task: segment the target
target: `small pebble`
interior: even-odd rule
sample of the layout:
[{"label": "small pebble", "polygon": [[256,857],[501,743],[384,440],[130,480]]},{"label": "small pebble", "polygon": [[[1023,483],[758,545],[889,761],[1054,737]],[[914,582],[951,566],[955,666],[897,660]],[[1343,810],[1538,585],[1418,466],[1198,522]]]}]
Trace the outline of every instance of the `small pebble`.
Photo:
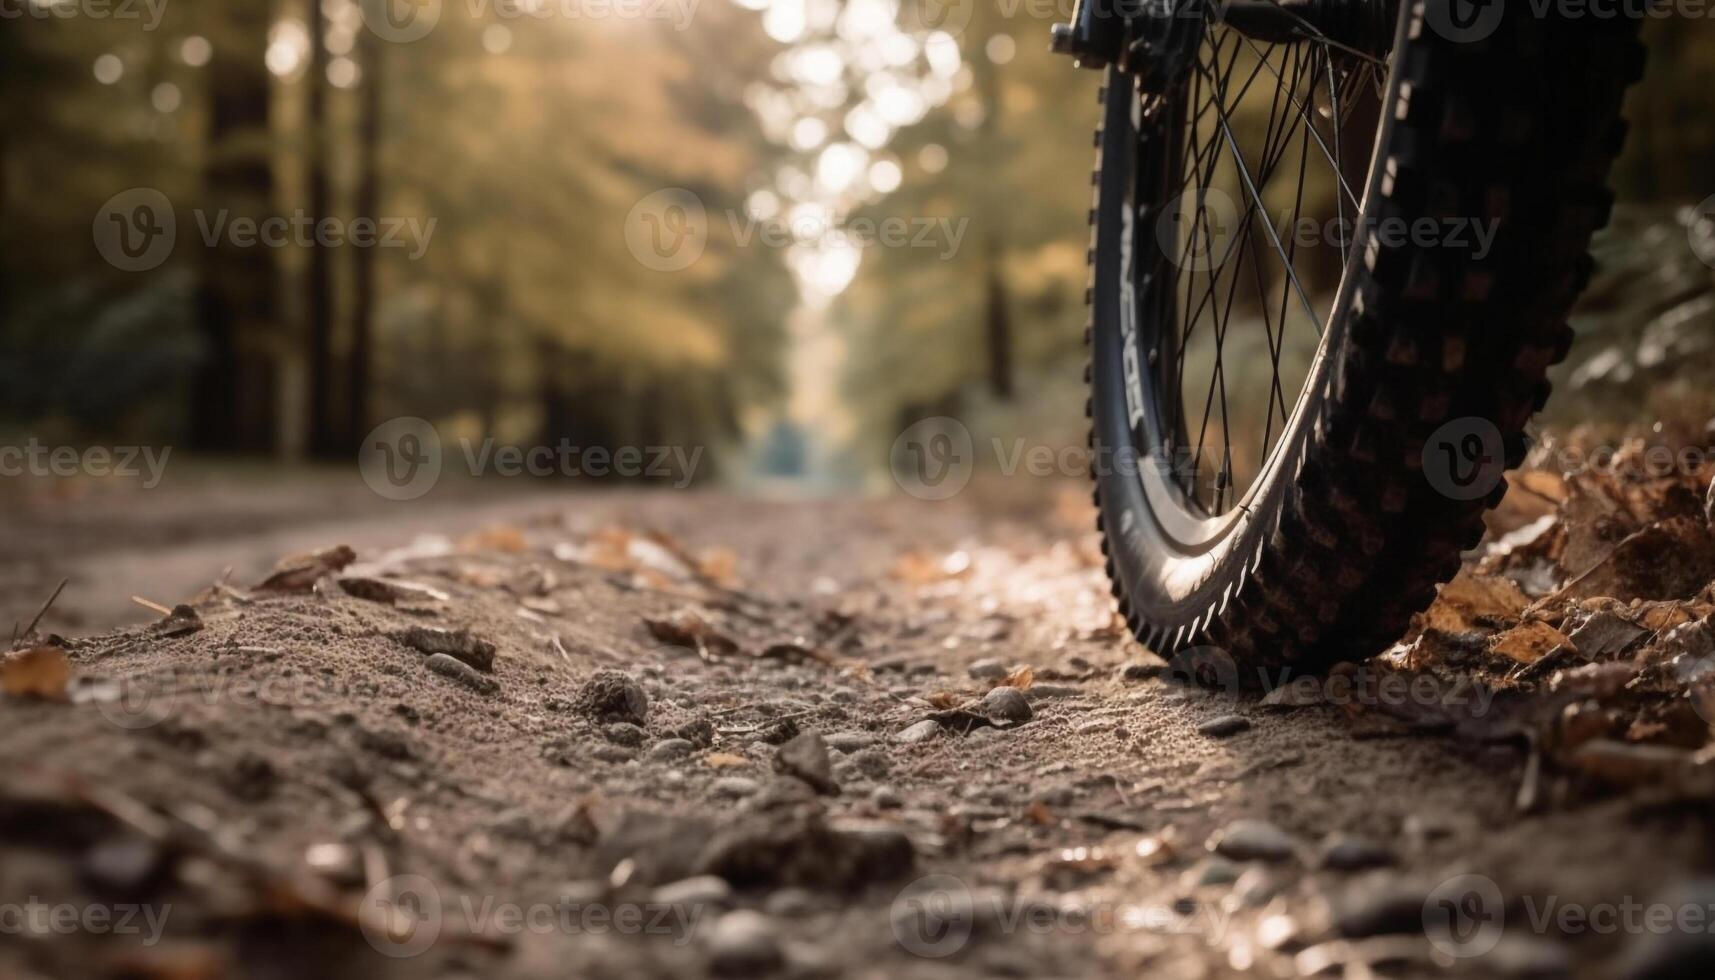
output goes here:
[{"label": "small pebble", "polygon": [[1232,860],[1245,861],[1253,860],[1278,861],[1289,859],[1296,854],[1298,845],[1295,838],[1268,822],[1254,819],[1239,819],[1212,835],[1208,842],[1209,849]]},{"label": "small pebble", "polygon": [[895,737],[896,741],[908,744],[913,744],[925,742],[938,736],[941,731],[941,726],[933,720],[923,720],[898,733]]},{"label": "small pebble", "polygon": [[972,663],[968,668],[968,675],[975,680],[1000,680],[1005,678],[1007,674],[1007,669],[1000,661],[993,659],[984,659]]},{"label": "small pebble", "polygon": [[694,909],[709,905],[724,904],[732,898],[733,890],[725,879],[715,875],[702,875],[659,886],[653,893],[653,902],[660,905],[673,906],[686,909]]},{"label": "small pebble", "polygon": [[646,739],[646,732],[640,727],[631,723],[617,722],[604,727],[603,733],[607,740],[615,744],[632,748],[641,747]]},{"label": "small pebble", "polygon": [[1235,715],[1228,715],[1216,718],[1198,725],[1197,729],[1201,734],[1214,738],[1226,738],[1248,730],[1252,727],[1251,721],[1243,716]]},{"label": "small pebble", "polygon": [[755,794],[759,788],[759,783],[753,779],[741,776],[730,776],[720,778],[714,781],[710,788],[711,794],[719,797],[736,798],[748,797]]},{"label": "small pebble", "polygon": [[839,787],[832,775],[828,747],[820,735],[813,732],[806,732],[792,739],[780,747],[776,759],[776,768],[801,780],[820,793],[826,795],[838,795]]},{"label": "small pebble", "polygon": [[1338,871],[1354,871],[1389,866],[1395,863],[1395,857],[1389,849],[1377,843],[1361,838],[1336,833],[1323,842],[1318,864],[1323,868]]},{"label": "small pebble", "polygon": [[828,747],[833,750],[842,753],[852,753],[869,747],[877,743],[877,737],[867,732],[854,731],[848,732],[836,733],[826,736],[825,740]]},{"label": "small pebble", "polygon": [[748,910],[736,910],[724,914],[713,928],[708,944],[710,972],[721,976],[750,977],[775,971],[783,965],[783,956],[773,920],[765,914]]},{"label": "small pebble", "polygon": [[657,743],[648,750],[647,758],[652,761],[675,761],[689,756],[694,750],[694,745],[690,741],[680,738],[668,738]]},{"label": "small pebble", "polygon": [[1020,724],[1030,720],[1034,714],[1029,702],[1019,690],[1011,687],[998,687],[987,693],[979,704],[979,711],[992,721],[1009,725]]},{"label": "small pebble", "polygon": [[1238,880],[1242,872],[1240,866],[1224,858],[1217,856],[1211,856],[1201,861],[1186,872],[1182,879],[1182,885],[1189,889],[1211,886],[1229,885]]}]

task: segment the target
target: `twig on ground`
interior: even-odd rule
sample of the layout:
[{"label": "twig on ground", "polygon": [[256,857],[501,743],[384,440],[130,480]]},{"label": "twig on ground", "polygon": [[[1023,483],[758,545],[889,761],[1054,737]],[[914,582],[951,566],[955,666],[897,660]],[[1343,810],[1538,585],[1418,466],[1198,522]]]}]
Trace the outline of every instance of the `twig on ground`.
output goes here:
[{"label": "twig on ground", "polygon": [[164,616],[170,616],[172,613],[172,609],[139,596],[133,595],[130,600],[138,605],[156,612]]},{"label": "twig on ground", "polygon": [[[23,631],[22,636],[26,637],[32,634],[41,621],[57,600],[69,582],[69,578],[63,578],[58,586]],[[14,634],[14,645],[18,638],[18,634]]]}]

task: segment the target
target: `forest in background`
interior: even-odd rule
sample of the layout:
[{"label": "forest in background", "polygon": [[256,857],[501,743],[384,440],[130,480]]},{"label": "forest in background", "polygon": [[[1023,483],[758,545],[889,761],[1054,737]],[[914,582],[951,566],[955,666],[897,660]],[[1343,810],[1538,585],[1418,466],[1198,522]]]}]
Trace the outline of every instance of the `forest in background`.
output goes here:
[{"label": "forest in background", "polygon": [[[877,0],[702,0],[685,18],[552,16],[563,4],[446,2],[428,35],[398,44],[365,25],[382,0],[166,0],[158,27],[116,18],[21,16],[0,31],[0,429],[68,442],[118,438],[169,442],[210,453],[346,460],[369,427],[393,415],[420,415],[454,431],[517,442],[760,446],[765,468],[860,470],[905,424],[928,415],[956,415],[1055,441],[1080,442],[1083,300],[1096,78],[1045,50],[1055,5]],[[1708,267],[1696,262],[1683,229],[1689,209],[1715,191],[1715,123],[1696,108],[1715,85],[1715,49],[1704,26],[1655,23],[1650,76],[1633,97],[1631,143],[1615,180],[1627,210],[1603,246],[1603,277],[1577,326],[1588,335],[1567,375],[1592,397],[1647,409],[1653,367],[1708,355],[1715,324]],[[216,216],[372,217],[434,230],[422,249],[205,244],[203,227]],[[160,267],[132,273],[104,260],[98,246],[108,202],[134,187],[158,190],[176,212],[178,246]],[[640,205],[663,188],[687,188],[705,208],[707,247],[686,269],[663,270],[640,261],[625,239]],[[839,233],[856,219],[926,231],[925,247],[854,244]],[[789,229],[784,247],[756,231],[773,223]],[[55,0],[19,0],[18,10],[68,6]]]}]

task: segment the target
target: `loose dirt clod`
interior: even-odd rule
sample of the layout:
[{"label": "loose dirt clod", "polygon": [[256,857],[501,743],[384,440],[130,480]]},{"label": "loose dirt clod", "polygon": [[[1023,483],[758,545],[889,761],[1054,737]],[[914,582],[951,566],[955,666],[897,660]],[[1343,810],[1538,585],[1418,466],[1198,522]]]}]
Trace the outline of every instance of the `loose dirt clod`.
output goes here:
[{"label": "loose dirt clod", "polygon": [[573,706],[577,713],[598,721],[625,721],[640,725],[646,724],[649,705],[648,697],[638,682],[627,673],[616,670],[604,670],[596,673],[585,682],[576,695]]},{"label": "loose dirt clod", "polygon": [[436,653],[427,658],[424,665],[431,671],[454,680],[467,687],[482,694],[492,694],[498,692],[499,684],[491,678],[486,677],[464,662],[445,653]]},{"label": "loose dirt clod", "polygon": [[833,777],[827,744],[818,733],[808,732],[797,736],[780,747],[776,756],[777,768],[804,781],[819,793],[827,795],[837,795],[840,789]]},{"label": "loose dirt clod", "polygon": [[474,635],[467,630],[453,630],[431,627],[415,626],[394,634],[395,639],[407,646],[427,654],[443,654],[457,659],[483,672],[492,672],[497,647],[493,643]]}]

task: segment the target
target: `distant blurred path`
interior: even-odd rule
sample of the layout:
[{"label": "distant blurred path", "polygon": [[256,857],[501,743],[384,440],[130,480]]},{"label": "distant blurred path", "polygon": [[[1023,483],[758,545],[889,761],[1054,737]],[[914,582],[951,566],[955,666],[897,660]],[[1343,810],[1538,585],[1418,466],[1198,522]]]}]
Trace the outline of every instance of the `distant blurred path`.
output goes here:
[{"label": "distant blurred path", "polygon": [[[578,531],[610,525],[663,530],[699,546],[726,546],[792,561],[794,567],[768,587],[790,591],[819,575],[854,569],[854,554],[879,547],[871,528],[852,526],[870,519],[890,524],[889,513],[928,506],[909,501],[856,500],[794,492],[789,484],[774,485],[763,495],[718,491],[633,488],[581,490],[522,481],[494,481],[444,485],[419,501],[395,502],[375,496],[348,472],[259,470],[195,475],[153,491],[99,492],[33,499],[23,506],[8,506],[0,530],[0,630],[31,618],[62,577],[70,581],[43,628],[76,635],[146,621],[156,615],[131,601],[133,595],[171,606],[226,576],[239,585],[257,582],[283,556],[334,544],[347,544],[362,554],[403,546],[424,535],[460,536],[496,525],[520,526],[543,521],[561,522]],[[949,544],[976,527],[969,507],[937,507],[933,524],[942,528]],[[804,537],[827,539],[826,551],[803,548]],[[872,571],[886,568],[878,556],[868,564]]]}]

